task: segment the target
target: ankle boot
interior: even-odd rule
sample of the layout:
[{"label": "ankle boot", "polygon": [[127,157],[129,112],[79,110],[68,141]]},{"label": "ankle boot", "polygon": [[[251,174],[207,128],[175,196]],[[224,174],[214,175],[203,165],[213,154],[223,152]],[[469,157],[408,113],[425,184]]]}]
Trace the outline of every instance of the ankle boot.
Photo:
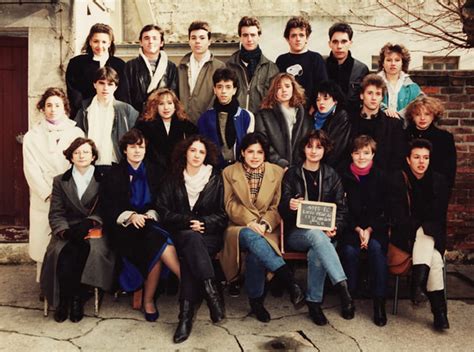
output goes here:
[{"label": "ankle boot", "polygon": [[208,305],[210,313],[210,317],[213,323],[217,323],[225,318],[225,309],[224,305],[218,290],[215,283],[212,279],[205,279],[204,282],[204,296]]},{"label": "ankle boot", "polygon": [[65,321],[68,317],[70,300],[69,297],[60,297],[60,301],[58,306],[55,311],[54,316],[54,320],[59,323]]},{"label": "ankle boot", "polygon": [[251,307],[251,314],[255,314],[257,319],[258,320],[265,323],[270,321],[271,319],[269,312],[266,310],[263,304],[264,300],[264,296],[260,296],[262,297],[253,298],[249,298],[249,302]]},{"label": "ankle boot", "polygon": [[444,294],[444,290],[438,290],[440,291],[427,292],[431,304],[431,308],[433,315],[434,319],[433,324],[435,330],[441,331],[450,328],[449,323],[447,315],[447,305]]},{"label": "ankle boot", "polygon": [[84,309],[82,300],[80,296],[73,296],[71,302],[70,312],[70,316],[69,317],[72,322],[78,322],[83,319],[84,313]]},{"label": "ankle boot", "polygon": [[322,310],[320,302],[314,302],[306,301],[306,303],[308,307],[309,314],[311,318],[316,325],[321,326],[325,325],[328,323],[327,319]]},{"label": "ankle boot", "polygon": [[387,318],[385,308],[385,299],[380,297],[375,297],[373,301],[373,308],[374,310],[373,317],[374,324],[381,327],[386,325],[387,321]]},{"label": "ankle boot", "polygon": [[424,264],[412,265],[412,271],[410,293],[410,297],[413,304],[418,305],[428,300],[424,292],[424,287],[425,289],[429,271],[430,269],[428,265]]},{"label": "ankle boot", "polygon": [[186,340],[189,336],[191,332],[193,320],[194,312],[194,306],[190,301],[184,300],[180,302],[180,307],[179,320],[178,325],[174,334],[173,339],[174,343],[180,343]]},{"label": "ankle boot", "polygon": [[281,267],[275,271],[275,275],[286,287],[290,295],[290,298],[292,303],[296,309],[300,309],[304,306],[305,294],[303,290],[295,282],[293,273],[292,273],[289,268],[286,264]]},{"label": "ankle boot", "polygon": [[348,289],[347,280],[343,280],[335,285],[335,286],[338,290],[341,302],[341,314],[344,319],[349,320],[354,318],[355,312],[355,306],[352,298],[350,294]]}]

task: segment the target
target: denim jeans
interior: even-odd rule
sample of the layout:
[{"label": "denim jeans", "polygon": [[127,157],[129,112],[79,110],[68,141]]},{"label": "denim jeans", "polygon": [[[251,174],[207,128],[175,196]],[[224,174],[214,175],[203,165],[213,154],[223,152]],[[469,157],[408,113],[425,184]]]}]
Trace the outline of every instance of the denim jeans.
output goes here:
[{"label": "denim jeans", "polygon": [[[372,237],[369,241],[367,250],[369,265],[369,279],[371,291],[373,297],[385,298],[387,285],[388,271],[386,253],[380,243]],[[344,269],[348,277],[348,286],[351,293],[355,291],[357,287],[359,272],[360,247],[349,245],[343,245],[341,249],[341,255]]]},{"label": "denim jeans", "polygon": [[283,258],[278,255],[264,237],[248,228],[243,228],[239,234],[239,239],[240,251],[247,251],[246,260],[245,287],[249,298],[257,298],[263,296],[265,283],[266,271],[274,272],[285,264]]},{"label": "denim jeans", "polygon": [[336,251],[329,237],[323,231],[316,229],[296,229],[286,235],[286,242],[289,249],[300,251],[307,251],[308,268],[307,279],[307,287],[306,300],[312,302],[322,302],[326,275],[327,273],[333,285],[347,279]]}]

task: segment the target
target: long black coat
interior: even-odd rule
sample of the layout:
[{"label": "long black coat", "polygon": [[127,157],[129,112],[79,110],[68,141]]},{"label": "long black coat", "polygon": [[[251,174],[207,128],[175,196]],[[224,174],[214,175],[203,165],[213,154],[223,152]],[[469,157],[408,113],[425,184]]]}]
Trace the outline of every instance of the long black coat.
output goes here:
[{"label": "long black coat", "polygon": [[371,237],[375,239],[386,249],[388,244],[388,225],[387,208],[388,182],[381,170],[374,166],[362,182],[359,182],[347,166],[343,171],[341,175],[344,189],[346,193],[348,208],[347,225],[341,239],[341,243],[355,246],[359,246],[360,242],[359,235],[354,230],[357,225],[364,229],[370,226],[373,230]]},{"label": "long black coat", "polygon": [[[337,234],[341,234],[344,230],[347,214],[347,205],[345,200],[344,189],[340,177],[334,169],[326,164],[322,163],[320,169],[319,197],[316,201],[334,203],[337,205],[336,220]],[[285,232],[293,230],[296,226],[296,218],[297,212],[290,210],[289,205],[290,199],[296,196],[301,197],[305,197],[305,188],[304,184],[302,166],[298,165],[288,169],[284,175],[282,182],[282,193],[278,209],[280,214],[284,221],[285,228]]]},{"label": "long black coat", "polygon": [[424,218],[417,218],[414,214],[412,183],[411,179],[415,177],[410,175],[410,171],[404,171],[408,176],[408,184],[406,183],[401,171],[394,173],[390,179],[390,188],[389,201],[391,232],[390,242],[396,246],[410,253],[412,251],[417,229],[422,226],[425,234],[433,237],[435,241],[435,247],[440,253],[444,253],[446,246],[446,220],[448,201],[448,185],[444,176],[438,173],[434,172],[430,175],[431,171],[429,169],[424,177],[430,177],[431,189],[429,194],[424,194]]},{"label": "long black coat", "polygon": [[216,252],[222,247],[223,241],[223,233],[227,226],[228,222],[228,218],[224,206],[224,192],[223,183],[221,175],[214,172],[209,181],[201,192],[192,210],[191,210],[185,185],[183,180],[172,179],[170,175],[164,181],[157,198],[156,207],[160,216],[162,225],[171,233],[176,236],[179,231],[190,230],[190,220],[197,220],[204,222],[205,230],[204,236],[209,237],[207,242],[212,249],[211,252]]},{"label": "long black coat", "polygon": [[444,175],[447,180],[450,191],[454,185],[456,172],[456,150],[453,135],[447,131],[438,128],[432,124],[430,126],[427,130],[422,131],[418,130],[414,124],[410,124],[407,128],[406,131],[408,142],[416,138],[423,138],[428,140],[433,144],[433,149],[430,155],[430,168],[434,171]]}]

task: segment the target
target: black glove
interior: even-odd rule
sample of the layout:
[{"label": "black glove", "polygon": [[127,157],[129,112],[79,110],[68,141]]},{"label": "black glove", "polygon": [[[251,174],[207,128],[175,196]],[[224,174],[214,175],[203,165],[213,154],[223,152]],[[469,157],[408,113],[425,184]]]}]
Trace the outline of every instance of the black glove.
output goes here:
[{"label": "black glove", "polygon": [[88,233],[88,231],[94,227],[94,224],[92,220],[88,219],[84,219],[83,221],[69,229],[65,231],[65,236],[67,231],[68,233],[68,237],[67,239],[74,241],[78,241],[83,240],[83,239]]}]

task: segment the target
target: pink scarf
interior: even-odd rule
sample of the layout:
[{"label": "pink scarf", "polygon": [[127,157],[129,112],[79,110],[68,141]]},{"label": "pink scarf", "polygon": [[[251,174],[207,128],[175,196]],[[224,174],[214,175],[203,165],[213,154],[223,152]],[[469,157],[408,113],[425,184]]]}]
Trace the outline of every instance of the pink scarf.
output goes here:
[{"label": "pink scarf", "polygon": [[373,161],[371,161],[367,167],[363,168],[359,168],[353,163],[350,164],[350,169],[352,173],[359,182],[360,182],[360,176],[365,176],[369,174],[371,169],[373,165]]}]

